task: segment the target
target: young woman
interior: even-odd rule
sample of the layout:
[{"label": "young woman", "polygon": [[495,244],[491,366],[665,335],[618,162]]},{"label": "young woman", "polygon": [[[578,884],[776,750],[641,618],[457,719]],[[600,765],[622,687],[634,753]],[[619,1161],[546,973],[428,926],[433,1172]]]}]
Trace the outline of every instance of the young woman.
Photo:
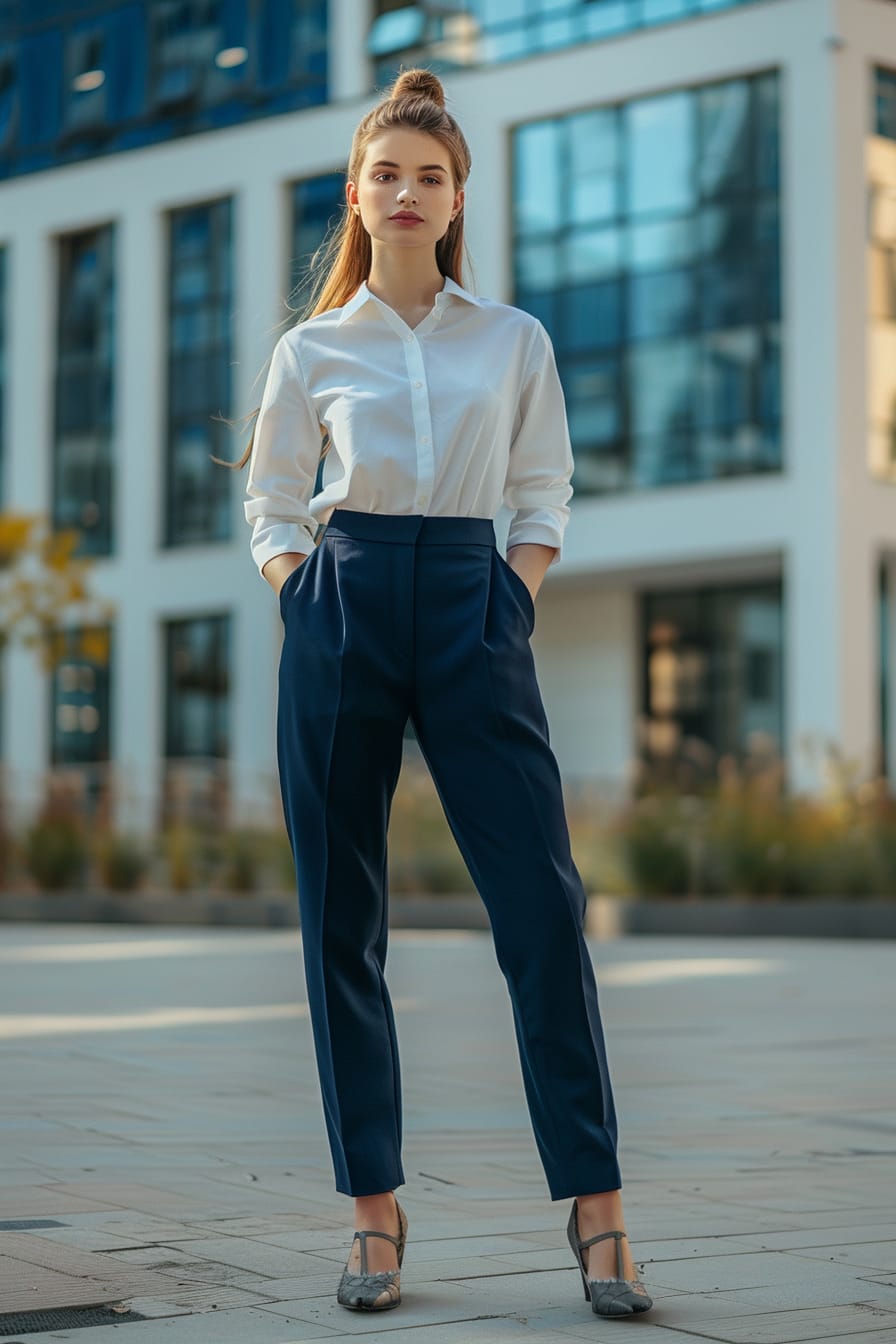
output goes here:
[{"label": "young woman", "polygon": [[[583,933],[585,893],[571,854],[561,786],[530,647],[539,583],[560,556],[573,465],[563,397],[550,341],[541,322],[520,309],[471,294],[462,284],[464,184],[470,171],[470,152],[434,73],[403,71],[388,97],[363,118],[352,140],[343,219],[330,241],[325,278],[307,316],[282,335],[275,347],[252,441],[238,466],[250,459],[245,509],[254,561],[278,595],[284,630],[278,681],[277,756],[286,822],[296,868],[309,1009],[336,1189],[354,1198],[355,1235],[336,1298],[346,1308],[381,1309],[398,1305],[407,1220],[393,1192],[404,1182],[399,1064],[392,1007],[384,976],[387,941],[386,835],[409,717],[456,840],[489,915],[498,960],[509,987],[527,1103],[552,1200],[573,1197],[567,1232],[594,1312],[627,1316],[652,1306],[625,1241],[616,1121],[593,970]],[[503,502],[513,511],[506,558],[496,548],[494,517]],[[326,444],[320,491],[313,493],[322,444]]]}]

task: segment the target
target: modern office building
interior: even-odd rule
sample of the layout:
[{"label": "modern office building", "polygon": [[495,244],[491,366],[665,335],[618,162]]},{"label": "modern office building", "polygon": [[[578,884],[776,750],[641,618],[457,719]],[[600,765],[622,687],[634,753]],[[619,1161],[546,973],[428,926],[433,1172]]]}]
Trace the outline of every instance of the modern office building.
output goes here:
[{"label": "modern office building", "polygon": [[226,425],[258,406],[265,362],[297,299],[307,259],[343,205],[343,168],[354,126],[403,63],[438,69],[474,152],[464,218],[474,267],[466,287],[533,311],[550,330],[565,391],[577,466],[563,559],[545,576],[532,640],[556,750],[565,778],[624,793],[638,761],[712,763],[773,748],[785,756],[792,787],[818,789],[825,745],[867,773],[896,770],[896,11],[893,0],[463,0],[415,4],[350,0],[0,0],[0,454],[3,508],[43,512],[59,526],[79,527],[97,591],[115,606],[107,627],[86,632],[67,622],[68,653],[49,677],[38,674],[33,653],[11,644],[3,654],[0,747],[22,808],[36,798],[48,767],[71,768],[96,784],[112,769],[127,796],[127,819],[150,825],[172,798],[211,791],[241,818],[262,818],[275,796],[274,725],[280,622],[274,595],[250,561],[241,474],[213,464],[210,454],[236,459],[247,438]]}]

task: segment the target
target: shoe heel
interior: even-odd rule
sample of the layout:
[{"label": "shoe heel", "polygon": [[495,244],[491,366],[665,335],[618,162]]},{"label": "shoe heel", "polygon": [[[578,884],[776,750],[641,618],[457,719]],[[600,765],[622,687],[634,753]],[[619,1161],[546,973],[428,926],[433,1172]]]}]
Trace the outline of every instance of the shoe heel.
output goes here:
[{"label": "shoe heel", "polygon": [[590,1302],[592,1300],[582,1256],[579,1248],[576,1227],[575,1205],[574,1204],[567,1227],[567,1237],[580,1271],[584,1290],[585,1299]]}]

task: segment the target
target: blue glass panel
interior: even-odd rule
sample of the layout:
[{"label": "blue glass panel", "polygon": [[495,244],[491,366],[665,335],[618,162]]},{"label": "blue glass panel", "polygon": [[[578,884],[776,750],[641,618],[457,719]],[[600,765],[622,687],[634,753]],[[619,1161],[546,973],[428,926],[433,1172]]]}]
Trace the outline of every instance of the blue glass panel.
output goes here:
[{"label": "blue glass panel", "polygon": [[61,659],[52,670],[50,693],[51,715],[51,761],[53,765],[88,764],[107,760],[109,756],[110,702],[110,682],[111,660],[102,661],[86,656],[82,646],[82,635],[100,636],[111,647],[111,633],[108,627],[99,627],[88,631],[78,628],[58,632],[66,643]]},{"label": "blue glass panel", "polygon": [[570,168],[567,176],[570,194],[570,218],[573,223],[590,223],[614,217],[620,212],[617,111],[612,108],[591,111],[570,117],[567,123],[569,139]]},{"label": "blue glass panel", "polygon": [[617,358],[594,359],[585,364],[563,363],[562,367],[569,417],[571,438],[576,448],[597,447],[617,442],[621,438],[623,427],[620,369]]},{"label": "blue glass panel", "polygon": [[780,332],[772,329],[766,332],[762,347],[758,401],[760,422],[767,426],[777,424],[781,418],[781,352]]},{"label": "blue glass panel", "polygon": [[623,282],[619,279],[578,286],[563,291],[558,295],[560,320],[555,340],[558,348],[578,351],[611,349],[621,344],[623,339]]},{"label": "blue glass panel", "polygon": [[754,174],[750,145],[750,85],[745,79],[713,85],[698,92],[697,100],[699,124],[698,184],[701,195],[705,197],[717,196],[729,192],[747,191],[752,187]]},{"label": "blue glass panel", "polygon": [[760,349],[760,334],[754,327],[726,331],[716,331],[705,337],[700,349],[698,422],[702,427],[727,430],[736,429],[739,424],[749,424],[754,420],[756,411],[756,389]]},{"label": "blue glass panel", "polygon": [[123,122],[139,117],[145,104],[147,68],[147,51],[145,17],[142,4],[129,4],[105,18],[108,58],[106,74],[108,93],[107,115],[110,121]]},{"label": "blue glass panel", "polygon": [[577,229],[566,236],[566,247],[555,248],[562,260],[565,280],[584,282],[619,274],[623,267],[623,230],[618,226],[600,229]]},{"label": "blue glass panel", "polygon": [[525,20],[530,10],[528,0],[479,0],[475,7],[481,17],[482,24],[487,27],[517,23]]},{"label": "blue glass panel", "polygon": [[293,191],[292,246],[290,260],[290,292],[296,291],[295,297],[300,307],[310,296],[311,280],[307,273],[312,257],[332,228],[336,228],[344,207],[345,170],[318,175],[295,183]]},{"label": "blue glass panel", "polygon": [[371,55],[380,56],[405,50],[420,43],[423,39],[426,25],[426,16],[422,7],[418,5],[409,5],[401,9],[389,11],[380,15],[375,21],[370,30],[367,42],[367,50]]},{"label": "blue glass panel", "polygon": [[5,398],[6,376],[6,298],[7,294],[6,277],[7,247],[0,247],[0,507],[5,497]]},{"label": "blue glass panel", "polygon": [[755,83],[756,126],[756,184],[759,189],[778,192],[780,178],[780,96],[779,79],[776,72],[759,78]]},{"label": "blue glass panel", "polygon": [[528,49],[532,51],[545,51],[570,45],[574,42],[578,34],[578,24],[575,17],[561,18],[544,19],[527,29]]},{"label": "blue glass panel", "polygon": [[668,211],[678,213],[693,207],[696,201],[694,177],[695,143],[695,119],[694,100],[688,93],[682,92],[633,102],[624,108],[628,150],[628,208],[632,214]]},{"label": "blue glass panel", "polygon": [[24,146],[47,145],[56,141],[61,119],[61,98],[63,83],[63,34],[60,29],[34,35],[23,39],[20,46],[20,99],[21,115],[19,141]]},{"label": "blue glass panel", "polygon": [[629,268],[633,271],[657,270],[686,265],[694,260],[699,248],[698,234],[694,227],[693,216],[651,222],[636,222],[629,227],[627,260]]},{"label": "blue glass panel", "polygon": [[10,44],[0,46],[0,174],[2,174],[2,162],[5,155],[13,152],[18,128],[19,85],[18,56],[16,48]]},{"label": "blue glass panel", "polygon": [[756,271],[761,315],[767,320],[777,320],[780,315],[781,290],[779,204],[776,197],[756,202]]},{"label": "blue glass panel", "polygon": [[609,36],[624,30],[632,25],[632,0],[592,0],[583,9],[582,22],[583,26],[582,37],[600,37]]},{"label": "blue glass panel", "polygon": [[552,239],[541,241],[523,242],[517,247],[515,271],[518,285],[527,290],[553,289],[562,282],[563,276],[560,251]]},{"label": "blue glass panel", "polygon": [[665,434],[673,431],[693,428],[696,423],[696,400],[694,393],[697,371],[698,349],[692,340],[678,340],[633,347],[626,355],[626,383],[634,436]]},{"label": "blue glass panel", "polygon": [[686,16],[691,9],[691,0],[640,0],[640,17],[642,23],[647,24],[666,22]]},{"label": "blue glass panel", "polygon": [[564,195],[561,189],[560,126],[550,122],[541,122],[520,128],[514,137],[513,170],[515,207],[517,227],[521,233],[532,233],[559,227],[565,217]]},{"label": "blue glass panel", "polygon": [[874,72],[875,94],[875,105],[874,128],[876,134],[891,139],[896,139],[896,72],[877,67]]},{"label": "blue glass panel", "polygon": [[632,275],[629,280],[629,340],[636,341],[687,333],[695,330],[697,323],[697,297],[694,271],[689,268]]}]

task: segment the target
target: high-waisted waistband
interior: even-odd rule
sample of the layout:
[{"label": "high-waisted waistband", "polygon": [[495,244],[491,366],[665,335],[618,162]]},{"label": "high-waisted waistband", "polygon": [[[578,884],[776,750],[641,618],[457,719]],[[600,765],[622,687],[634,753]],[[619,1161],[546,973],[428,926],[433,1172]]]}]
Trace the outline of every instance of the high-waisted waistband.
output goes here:
[{"label": "high-waisted waistband", "polygon": [[497,545],[493,519],[488,518],[447,515],[431,515],[413,514],[405,515],[373,513],[336,507],[330,516],[323,537],[340,536],[391,543],[470,544]]}]

